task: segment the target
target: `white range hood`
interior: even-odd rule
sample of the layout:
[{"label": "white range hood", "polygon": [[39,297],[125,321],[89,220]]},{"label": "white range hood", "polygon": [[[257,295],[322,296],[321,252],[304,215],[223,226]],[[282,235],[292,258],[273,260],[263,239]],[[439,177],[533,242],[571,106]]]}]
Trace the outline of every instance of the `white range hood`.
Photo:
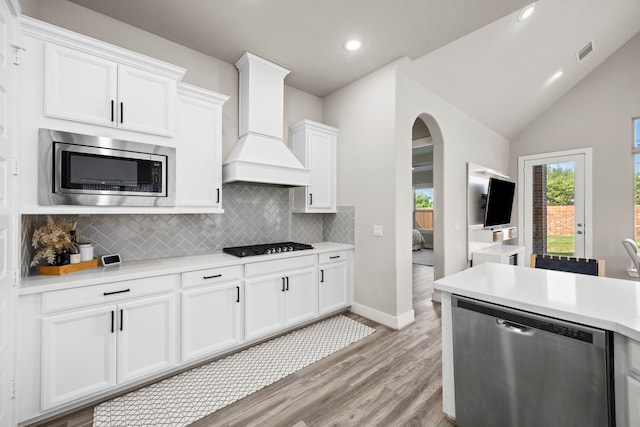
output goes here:
[{"label": "white range hood", "polygon": [[283,142],[284,80],[289,70],[247,52],[236,63],[239,73],[239,139],[222,166],[222,183],[241,182],[292,187],[310,185],[310,171],[304,168],[295,156]]}]

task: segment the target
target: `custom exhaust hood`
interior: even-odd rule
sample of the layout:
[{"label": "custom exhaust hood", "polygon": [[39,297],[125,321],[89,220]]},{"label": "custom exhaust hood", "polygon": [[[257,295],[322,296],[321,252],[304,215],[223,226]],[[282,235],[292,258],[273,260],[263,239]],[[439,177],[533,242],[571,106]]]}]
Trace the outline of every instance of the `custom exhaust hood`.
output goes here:
[{"label": "custom exhaust hood", "polygon": [[239,73],[239,139],[222,166],[223,183],[240,182],[290,187],[310,185],[310,171],[306,169],[283,142],[284,78],[290,71],[250,53],[246,52],[236,63]]}]

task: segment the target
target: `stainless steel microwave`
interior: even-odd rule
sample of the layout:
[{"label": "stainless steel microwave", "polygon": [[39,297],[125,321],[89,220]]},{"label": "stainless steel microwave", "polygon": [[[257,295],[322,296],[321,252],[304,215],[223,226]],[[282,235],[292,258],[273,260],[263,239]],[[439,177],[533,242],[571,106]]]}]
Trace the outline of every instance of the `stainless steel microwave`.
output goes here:
[{"label": "stainless steel microwave", "polygon": [[38,203],[42,205],[136,206],[173,206],[175,202],[175,148],[46,129],[39,129],[39,151]]}]

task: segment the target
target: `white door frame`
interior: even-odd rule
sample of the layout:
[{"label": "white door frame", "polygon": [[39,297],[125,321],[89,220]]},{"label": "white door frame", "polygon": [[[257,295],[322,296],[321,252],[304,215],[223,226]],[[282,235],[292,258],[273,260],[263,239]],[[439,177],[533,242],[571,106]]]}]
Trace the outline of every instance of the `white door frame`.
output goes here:
[{"label": "white door frame", "polygon": [[525,178],[525,162],[539,160],[550,159],[558,160],[555,158],[579,155],[584,155],[584,251],[585,257],[593,257],[593,220],[592,203],[593,199],[592,194],[592,147],[586,147],[584,148],[576,149],[530,155],[518,156],[518,216],[519,240],[520,244],[525,246],[525,264],[528,265],[530,256],[532,251],[532,247],[526,247],[526,242],[525,238],[526,234],[531,232],[526,228],[525,217],[525,192],[527,185]]}]

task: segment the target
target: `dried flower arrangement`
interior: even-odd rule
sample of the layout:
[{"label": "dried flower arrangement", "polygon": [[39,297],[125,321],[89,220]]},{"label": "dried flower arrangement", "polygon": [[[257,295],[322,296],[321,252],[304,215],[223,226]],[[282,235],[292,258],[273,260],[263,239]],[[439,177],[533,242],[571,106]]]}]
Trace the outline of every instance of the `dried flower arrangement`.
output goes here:
[{"label": "dried flower arrangement", "polygon": [[37,265],[44,260],[51,265],[55,265],[57,262],[58,255],[63,253],[76,247],[76,243],[72,242],[71,235],[76,229],[77,225],[77,221],[71,222],[61,219],[56,222],[49,216],[47,218],[47,224],[36,229],[32,237],[32,245],[34,249],[38,249],[31,262],[32,267]]}]

